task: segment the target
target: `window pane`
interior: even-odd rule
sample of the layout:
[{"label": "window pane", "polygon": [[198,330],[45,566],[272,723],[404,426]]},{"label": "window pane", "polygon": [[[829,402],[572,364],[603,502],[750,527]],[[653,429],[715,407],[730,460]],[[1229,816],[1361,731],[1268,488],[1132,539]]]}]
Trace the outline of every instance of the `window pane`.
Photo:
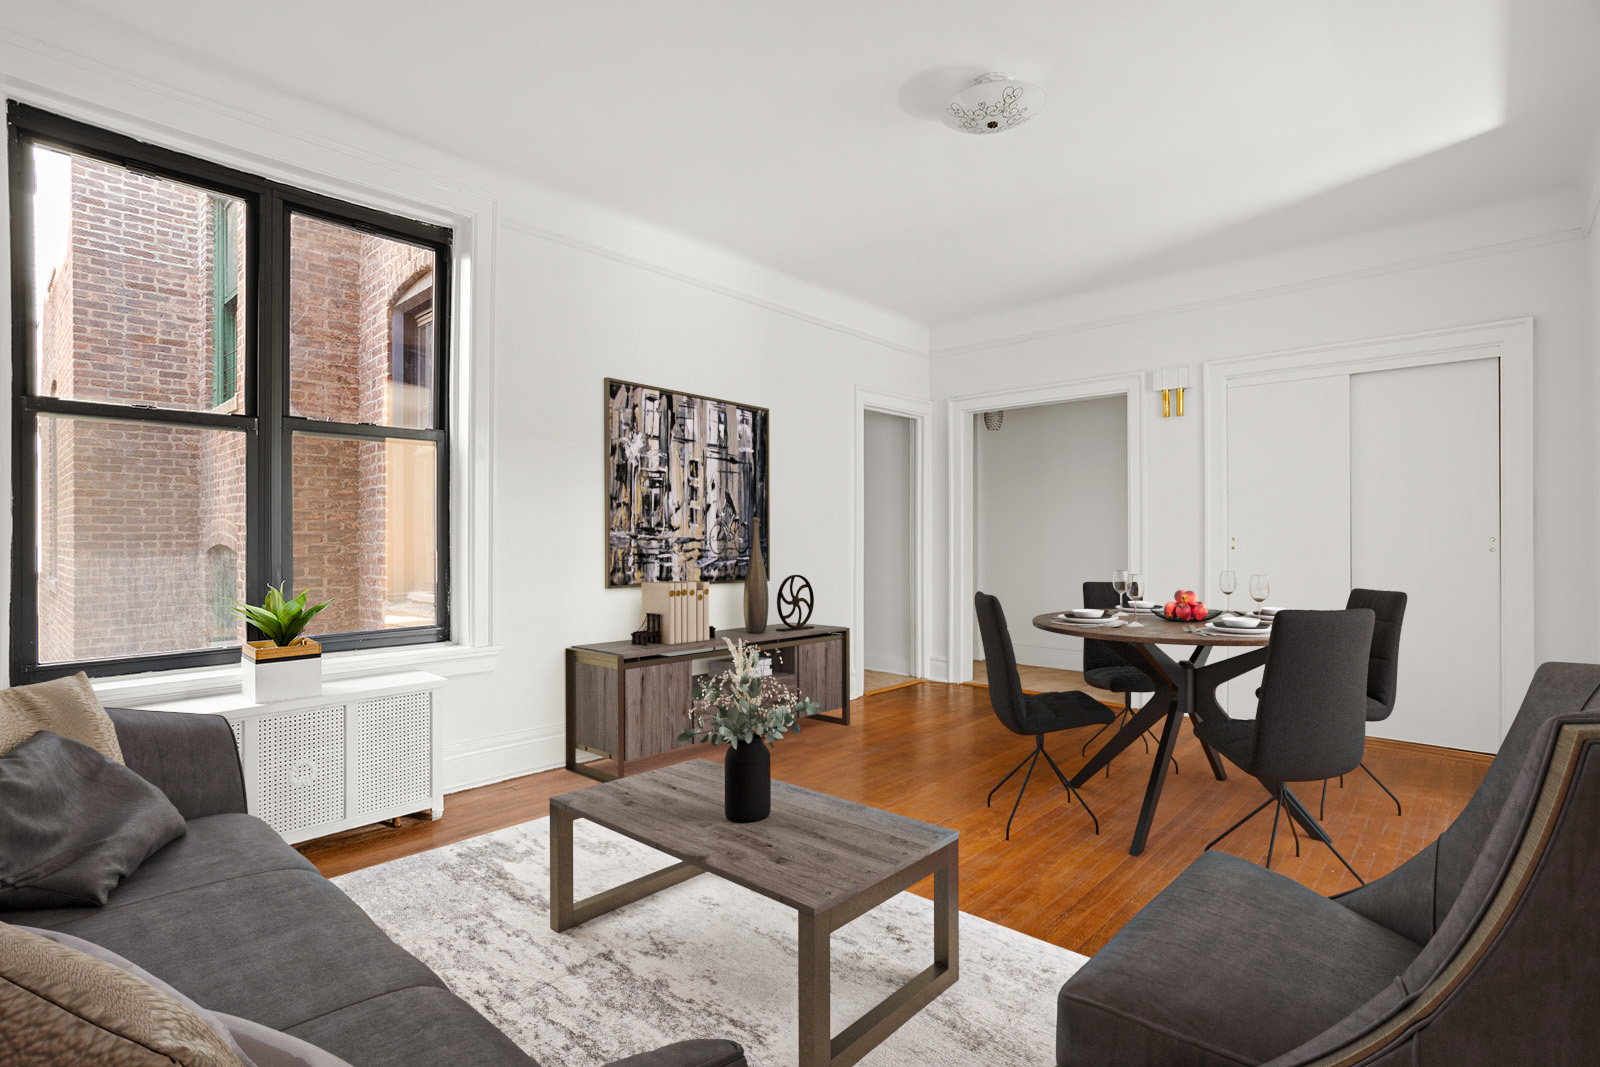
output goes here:
[{"label": "window pane", "polygon": [[294,519],[294,589],[310,589],[315,603],[332,598],[334,602],[315,621],[320,632],[335,633],[431,625],[435,622],[437,446],[432,442],[397,439],[373,441],[295,433],[293,445]]},{"label": "window pane", "polygon": [[238,346],[243,330],[244,206],[240,201],[195,187],[36,145],[31,149],[36,181],[33,202],[36,323],[33,390],[41,396],[191,410],[238,410],[241,391]]},{"label": "window pane", "polygon": [[290,303],[291,409],[292,415],[329,421],[431,429],[434,386],[434,253],[431,249],[298,214],[291,221]]},{"label": "window pane", "polygon": [[242,640],[243,624],[229,617],[226,603],[245,587],[245,435],[232,431],[40,416],[38,423],[38,614],[40,663],[48,663],[194,650]]}]

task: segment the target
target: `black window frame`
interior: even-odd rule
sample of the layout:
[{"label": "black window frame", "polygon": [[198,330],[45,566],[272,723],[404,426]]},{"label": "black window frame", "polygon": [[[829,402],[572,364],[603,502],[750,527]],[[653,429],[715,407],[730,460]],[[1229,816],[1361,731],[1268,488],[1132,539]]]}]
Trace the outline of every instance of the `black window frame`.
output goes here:
[{"label": "black window frame", "polygon": [[[254,601],[281,581],[293,586],[292,437],[297,431],[354,440],[407,439],[433,441],[436,449],[436,553],[435,620],[433,625],[318,635],[325,652],[440,643],[451,640],[450,403],[452,230],[303,190],[50,113],[16,101],[8,101],[7,117],[12,323],[12,462],[13,520],[9,659],[12,685],[85,672],[94,677],[223,665],[238,661],[238,645],[49,664],[38,663],[38,569],[37,426],[40,415],[227,430],[246,434],[246,593]],[[235,412],[146,407],[114,402],[71,400],[36,393],[33,369],[35,324],[32,205],[34,143],[235,198],[245,203],[245,322],[239,332],[237,357],[245,367],[242,410]],[[324,421],[289,415],[289,335],[290,219],[297,214],[434,250],[434,374],[431,429]],[[252,626],[248,639],[262,637]]]}]

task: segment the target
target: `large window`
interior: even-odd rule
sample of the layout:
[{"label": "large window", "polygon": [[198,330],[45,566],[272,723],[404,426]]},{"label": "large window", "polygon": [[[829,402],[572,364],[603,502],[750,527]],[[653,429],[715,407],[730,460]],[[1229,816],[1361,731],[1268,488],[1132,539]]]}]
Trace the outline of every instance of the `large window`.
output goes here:
[{"label": "large window", "polygon": [[304,192],[13,104],[9,108],[14,346],[12,680],[25,682],[77,671],[111,674],[228,662],[250,634],[228,609],[235,596],[258,597],[280,581],[334,603],[316,622],[317,637],[331,650],[448,640],[446,406],[450,231]]}]

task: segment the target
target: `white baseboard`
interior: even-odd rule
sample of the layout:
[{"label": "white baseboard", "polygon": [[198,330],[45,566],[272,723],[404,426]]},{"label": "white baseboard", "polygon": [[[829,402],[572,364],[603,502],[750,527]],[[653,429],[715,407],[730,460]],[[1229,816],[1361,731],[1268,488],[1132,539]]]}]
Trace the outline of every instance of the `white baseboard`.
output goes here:
[{"label": "white baseboard", "polygon": [[929,655],[929,681],[951,682],[956,680],[951,676],[948,658],[941,655]]},{"label": "white baseboard", "polygon": [[446,745],[442,757],[443,792],[453,792],[563,766],[565,762],[565,724],[513,732]]},{"label": "white baseboard", "polygon": [[1037,644],[1016,641],[1013,634],[1013,647],[1019,665],[1081,671],[1083,662],[1081,647],[1064,647],[1059,644]]},{"label": "white baseboard", "polygon": [[908,658],[883,654],[865,654],[863,658],[863,665],[866,670],[909,676],[913,675]]}]

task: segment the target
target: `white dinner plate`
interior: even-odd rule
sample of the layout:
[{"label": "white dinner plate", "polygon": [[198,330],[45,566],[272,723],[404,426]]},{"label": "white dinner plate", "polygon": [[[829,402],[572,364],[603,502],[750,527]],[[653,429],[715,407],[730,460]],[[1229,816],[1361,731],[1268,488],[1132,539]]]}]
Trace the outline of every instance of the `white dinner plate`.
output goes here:
[{"label": "white dinner plate", "polygon": [[1124,620],[1115,617],[1111,618],[1092,619],[1078,618],[1058,613],[1057,620],[1075,625],[1108,627],[1124,625]]},{"label": "white dinner plate", "polygon": [[1245,629],[1218,627],[1211,623],[1207,623],[1202,627],[1200,632],[1210,635],[1233,637],[1263,636],[1270,635],[1272,627],[1268,626],[1251,629]]}]

